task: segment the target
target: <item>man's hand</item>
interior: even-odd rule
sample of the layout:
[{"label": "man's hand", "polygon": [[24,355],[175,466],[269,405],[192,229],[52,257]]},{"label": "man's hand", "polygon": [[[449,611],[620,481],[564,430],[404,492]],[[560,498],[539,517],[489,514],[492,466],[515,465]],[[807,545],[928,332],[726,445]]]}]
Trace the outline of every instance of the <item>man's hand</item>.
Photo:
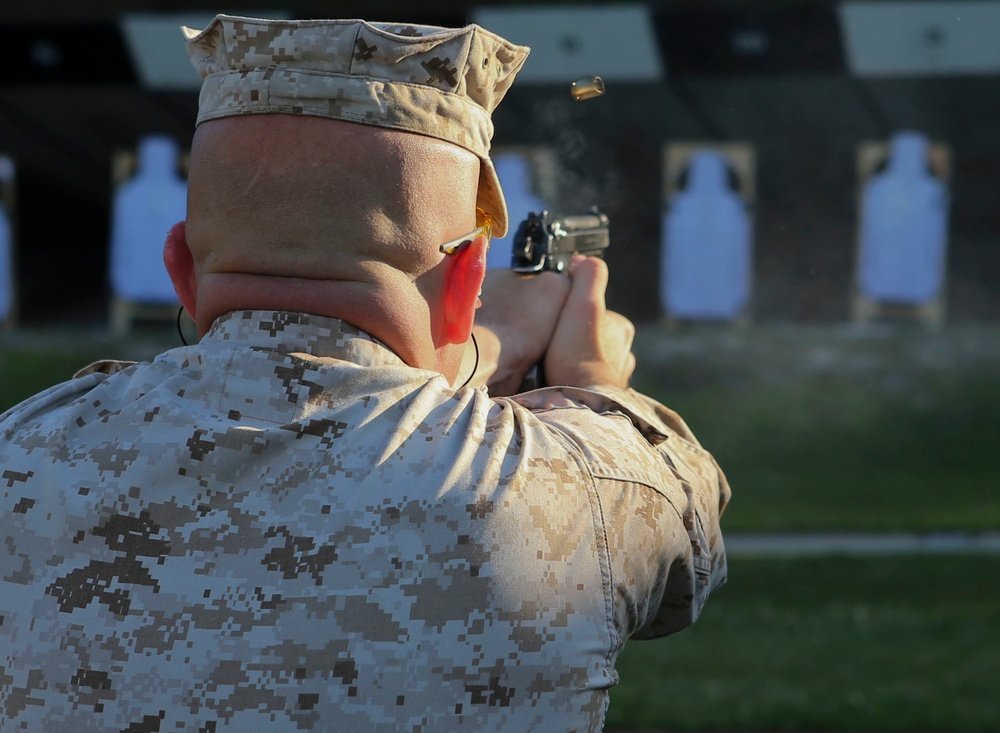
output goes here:
[{"label": "man's hand", "polygon": [[[551,272],[545,272],[531,276],[518,275],[509,270],[492,270],[487,273],[481,298],[483,305],[477,312],[474,332],[480,343],[480,372],[487,370],[492,363],[495,367],[491,374],[485,375],[490,393],[495,396],[510,395],[516,393],[528,371],[540,360],[548,348],[570,290],[570,278]],[[477,381],[483,381],[483,375],[477,373]]]},{"label": "man's hand", "polygon": [[601,259],[590,257],[575,258],[570,268],[571,289],[559,319],[545,358],[545,376],[548,384],[585,387],[602,386],[617,389],[625,389],[635,368],[636,361],[631,349],[635,331],[634,325],[620,314],[607,310],[605,300],[608,272],[606,263]]}]

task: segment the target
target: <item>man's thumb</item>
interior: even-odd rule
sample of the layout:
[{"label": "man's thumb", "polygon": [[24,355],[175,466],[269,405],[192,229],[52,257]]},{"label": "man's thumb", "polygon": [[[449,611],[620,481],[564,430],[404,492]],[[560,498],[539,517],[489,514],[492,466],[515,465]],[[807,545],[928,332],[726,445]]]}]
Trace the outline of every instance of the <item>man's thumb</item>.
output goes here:
[{"label": "man's thumb", "polygon": [[608,267],[604,260],[594,257],[585,257],[574,261],[569,269],[572,285],[566,307],[573,309],[597,305],[603,308],[608,280]]}]

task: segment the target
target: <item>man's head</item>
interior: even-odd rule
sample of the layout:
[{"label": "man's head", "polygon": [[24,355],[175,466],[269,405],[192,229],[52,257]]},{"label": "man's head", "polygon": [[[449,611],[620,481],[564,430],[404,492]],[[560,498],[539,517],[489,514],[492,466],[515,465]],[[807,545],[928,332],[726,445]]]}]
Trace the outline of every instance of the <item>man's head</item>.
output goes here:
[{"label": "man's head", "polygon": [[[475,228],[477,206],[491,216],[498,235],[506,228],[506,210],[489,154],[493,112],[528,52],[476,26],[454,29],[377,24],[360,21],[269,21],[219,16],[202,32],[185,29],[189,54],[204,80],[192,150],[186,227],[172,232],[164,255],[183,301],[204,331],[215,316],[236,308],[276,308],[347,317],[387,341],[410,363],[426,363],[420,335],[427,331],[434,348],[465,341],[482,275],[479,259],[488,241],[451,256],[439,252],[438,245]],[[469,317],[450,318],[467,307]]]},{"label": "man's head", "polygon": [[189,180],[187,239],[201,274],[241,273],[312,279],[350,279],[353,268],[386,266],[415,278],[441,261],[435,244],[474,220],[480,163],[476,156],[452,144],[420,135],[315,117],[297,117],[274,114],[221,119],[201,124],[193,139]]},{"label": "man's head", "polygon": [[451,143],[476,155],[481,163],[479,206],[492,216],[499,237],[507,231],[507,214],[500,185],[488,153],[493,133],[492,112],[502,100],[529,52],[475,25],[452,29],[416,25],[372,23],[360,20],[324,20],[302,21],[262,20],[220,15],[202,32],[184,28],[189,56],[204,79],[199,106],[198,124],[218,118],[271,113],[319,117],[414,133]]}]

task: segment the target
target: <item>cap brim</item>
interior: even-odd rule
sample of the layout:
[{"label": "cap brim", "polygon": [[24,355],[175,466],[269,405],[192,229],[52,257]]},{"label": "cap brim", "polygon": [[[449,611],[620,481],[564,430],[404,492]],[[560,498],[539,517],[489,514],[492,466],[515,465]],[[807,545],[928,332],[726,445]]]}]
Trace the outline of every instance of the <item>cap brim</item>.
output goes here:
[{"label": "cap brim", "polygon": [[477,205],[493,217],[492,233],[495,238],[501,238],[506,235],[508,227],[508,212],[499,179],[492,161],[488,158],[481,158]]}]

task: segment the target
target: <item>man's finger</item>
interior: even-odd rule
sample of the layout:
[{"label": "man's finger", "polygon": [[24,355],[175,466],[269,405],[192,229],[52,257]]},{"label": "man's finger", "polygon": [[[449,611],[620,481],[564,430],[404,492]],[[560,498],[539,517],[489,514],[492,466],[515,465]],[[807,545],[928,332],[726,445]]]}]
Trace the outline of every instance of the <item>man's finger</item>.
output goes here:
[{"label": "man's finger", "polygon": [[601,258],[587,257],[573,262],[569,271],[573,283],[567,301],[567,309],[597,308],[597,312],[603,312],[605,295],[608,282],[608,266]]}]

